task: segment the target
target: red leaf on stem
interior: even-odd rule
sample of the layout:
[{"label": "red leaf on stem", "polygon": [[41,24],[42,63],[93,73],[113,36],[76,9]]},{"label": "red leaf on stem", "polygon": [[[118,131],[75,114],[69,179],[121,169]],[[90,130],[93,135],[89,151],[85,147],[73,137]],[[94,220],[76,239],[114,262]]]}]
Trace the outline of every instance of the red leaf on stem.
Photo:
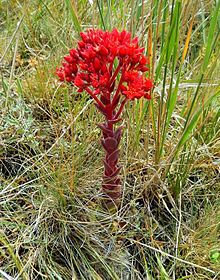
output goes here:
[{"label": "red leaf on stem", "polygon": [[117,148],[118,144],[117,140],[116,139],[112,137],[107,137],[109,138],[106,138],[101,141],[103,146],[107,152],[111,153],[112,152]]},{"label": "red leaf on stem", "polygon": [[109,155],[107,157],[108,162],[114,162],[118,160],[119,154],[119,149],[116,150]]}]

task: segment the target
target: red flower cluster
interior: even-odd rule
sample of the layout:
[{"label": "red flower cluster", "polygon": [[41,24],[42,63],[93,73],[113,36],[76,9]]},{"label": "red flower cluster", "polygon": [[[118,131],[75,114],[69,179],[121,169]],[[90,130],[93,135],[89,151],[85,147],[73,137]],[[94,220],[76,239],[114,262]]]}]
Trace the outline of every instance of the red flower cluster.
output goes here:
[{"label": "red flower cluster", "polygon": [[122,133],[122,125],[115,129],[114,126],[121,120],[120,115],[127,100],[144,97],[150,99],[150,91],[153,86],[152,81],[144,76],[144,73],[148,71],[147,65],[149,60],[143,54],[144,49],[139,47],[137,38],[131,39],[131,34],[125,31],[119,32],[115,29],[111,32],[99,30],[90,30],[81,34],[82,41],[78,42],[77,49],[70,49],[70,55],[64,57],[65,61],[62,67],[56,70],[61,81],[65,81],[69,82],[77,87],[79,92],[85,91],[89,93],[95,101],[96,108],[105,116],[105,122],[98,125],[102,131],[102,145],[105,151],[104,166],[103,182],[102,186],[106,204],[109,209],[112,205],[116,206],[120,206],[121,191],[121,187],[119,175],[120,167],[118,164],[119,154],[119,145]]},{"label": "red flower cluster", "polygon": [[[148,99],[150,98],[149,92],[153,85],[151,80],[144,77],[144,72],[148,71],[148,58],[143,54],[144,48],[139,47],[137,38],[131,39],[131,34],[125,31],[119,32],[116,28],[113,31],[91,30],[81,34],[82,41],[78,41],[78,48],[70,50],[70,55],[64,57],[63,67],[57,69],[57,74],[61,81],[66,81],[71,83],[78,87],[78,91],[86,91],[95,95],[100,94],[108,99],[110,93],[114,91],[118,84],[118,91],[117,96],[121,93],[129,99],[144,97]],[[119,74],[121,79],[117,79]]]}]

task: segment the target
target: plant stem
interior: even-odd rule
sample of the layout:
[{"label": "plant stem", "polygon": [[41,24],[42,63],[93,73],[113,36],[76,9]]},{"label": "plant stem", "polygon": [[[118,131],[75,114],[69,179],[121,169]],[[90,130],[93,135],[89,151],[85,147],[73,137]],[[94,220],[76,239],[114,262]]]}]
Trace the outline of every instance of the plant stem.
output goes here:
[{"label": "plant stem", "polygon": [[[118,163],[119,157],[119,151],[118,147],[120,142],[121,136],[121,132],[122,128],[120,127],[116,129],[114,128],[115,124],[119,121],[114,116],[114,110],[111,101],[108,102],[110,103],[106,105],[109,109],[107,114],[106,112],[106,122],[99,127],[102,129],[103,137],[101,141],[103,147],[105,151],[104,166],[104,170],[102,187],[104,196],[104,202],[106,206],[109,210],[113,209],[117,209],[120,205],[121,195],[121,183],[118,175],[120,170]],[[121,105],[117,114],[115,115],[119,115],[123,108],[125,100]]]}]

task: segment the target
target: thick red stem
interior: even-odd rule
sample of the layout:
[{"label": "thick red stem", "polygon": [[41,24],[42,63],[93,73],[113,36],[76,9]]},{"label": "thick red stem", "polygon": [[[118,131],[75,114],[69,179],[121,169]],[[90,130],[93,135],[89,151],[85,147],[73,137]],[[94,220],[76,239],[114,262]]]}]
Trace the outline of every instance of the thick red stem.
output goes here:
[{"label": "thick red stem", "polygon": [[106,122],[99,126],[102,130],[103,134],[103,138],[101,141],[103,147],[105,151],[104,166],[104,170],[102,187],[105,198],[104,201],[108,209],[115,208],[119,207],[120,203],[121,193],[121,183],[118,175],[120,170],[118,163],[119,155],[119,150],[118,148],[121,137],[121,128],[114,129],[114,125],[119,121],[114,122],[114,116],[113,107],[110,101],[107,105],[109,109],[108,113],[106,115]]}]

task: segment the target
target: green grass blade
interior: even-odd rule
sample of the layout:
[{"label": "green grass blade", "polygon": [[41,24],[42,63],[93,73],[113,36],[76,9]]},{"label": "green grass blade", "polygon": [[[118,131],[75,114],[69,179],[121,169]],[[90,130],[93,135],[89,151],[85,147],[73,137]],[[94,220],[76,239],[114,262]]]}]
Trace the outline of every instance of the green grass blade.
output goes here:
[{"label": "green grass blade", "polygon": [[220,7],[220,1],[219,1],[216,7],[216,8],[213,12],[211,19],[209,30],[209,34],[208,36],[206,48],[205,55],[203,63],[201,70],[201,74],[198,85],[191,104],[188,114],[186,118],[185,127],[186,127],[191,116],[192,111],[197,99],[200,87],[204,77],[204,74],[208,66],[212,51],[215,44],[214,43],[216,38],[215,36],[215,32],[218,20],[218,16]]},{"label": "green grass blade", "polygon": [[106,30],[106,26],[103,15],[103,9],[102,8],[99,0],[97,0],[97,4],[99,13],[101,19],[101,23],[104,30]]},{"label": "green grass blade", "polygon": [[176,148],[176,154],[180,149],[183,145],[184,145],[191,135],[193,130],[197,124],[199,118],[204,110],[205,109],[218,97],[219,97],[220,92],[218,91],[208,99],[205,103],[202,109],[201,107],[194,115],[188,125],[183,132],[183,133],[180,139]]},{"label": "green grass blade", "polygon": [[161,53],[162,51],[164,46],[165,36],[166,20],[168,12],[169,2],[168,4],[167,0],[164,0],[163,3],[163,10],[162,23],[161,38]]},{"label": "green grass blade", "polygon": [[[214,36],[218,21],[218,17],[220,8],[220,1],[218,1],[212,15],[211,16],[210,26],[208,32],[208,37],[206,46],[206,50],[204,59],[202,69],[202,74],[204,74],[206,70],[209,63],[209,61],[213,48],[213,44],[215,36]],[[219,34],[219,29],[218,32]]]},{"label": "green grass blade", "polygon": [[23,278],[21,279],[27,280],[29,279],[28,275],[24,272],[24,268],[22,263],[18,255],[15,254],[13,249],[9,242],[7,240],[5,236],[3,236],[3,233],[0,233],[0,243],[2,243],[4,245],[12,259],[13,259],[15,265],[16,265],[18,272],[19,270],[20,276]]},{"label": "green grass blade", "polygon": [[177,22],[176,22],[178,15],[179,17],[178,13],[180,8],[181,3],[182,2],[178,1],[177,2],[174,9],[174,14],[166,40],[163,48],[161,52],[161,54],[155,74],[155,81],[157,81],[161,73],[162,67],[166,62],[166,60],[169,61],[173,48],[175,35],[176,27],[175,28]]},{"label": "green grass blade", "polygon": [[[166,47],[164,47],[165,52],[165,61],[161,60],[161,68],[163,63],[165,65],[163,79],[163,85],[161,97],[159,103],[158,121],[157,124],[157,133],[156,152],[155,159],[156,163],[158,163],[163,149],[163,145],[165,133],[166,122],[163,121],[164,101],[165,94],[166,88],[166,83],[168,71],[168,68],[170,64],[171,56],[173,56],[172,73],[171,81],[170,86],[170,91],[171,91],[173,80],[174,72],[176,64],[177,58],[178,40],[178,36],[180,20],[181,2],[177,1],[175,6],[173,12],[172,20],[168,38],[167,37]],[[168,98],[168,104],[169,102],[169,96]]]},{"label": "green grass blade", "polygon": [[73,7],[73,2],[72,4],[71,0],[65,0],[65,2],[70,14],[72,22],[74,25],[78,33],[80,33],[82,31],[80,22],[79,21],[77,13],[74,6]]},{"label": "green grass blade", "polygon": [[160,274],[160,279],[163,280],[171,280],[169,277],[169,276],[159,257],[156,255],[157,263],[158,263],[158,267]]}]

